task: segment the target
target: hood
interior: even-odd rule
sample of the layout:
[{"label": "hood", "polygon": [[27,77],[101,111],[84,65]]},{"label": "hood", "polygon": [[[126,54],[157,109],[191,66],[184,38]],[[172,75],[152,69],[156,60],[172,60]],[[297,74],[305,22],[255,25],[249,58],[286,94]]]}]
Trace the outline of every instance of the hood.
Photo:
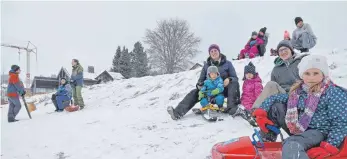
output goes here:
[{"label": "hood", "polygon": [[[298,54],[294,52],[293,58],[292,56],[289,60],[287,60],[287,64],[289,65],[297,61],[298,60],[300,60],[304,57],[310,54]],[[284,61],[279,57],[277,57],[274,61],[275,67],[278,67],[284,65],[286,62]]]},{"label": "hood", "polygon": [[[220,53],[221,60],[218,66],[216,67],[223,65],[225,63],[226,63],[227,58],[226,57],[224,54]],[[213,65],[213,61],[211,57],[209,56],[207,59],[207,64],[208,66],[215,65],[214,63]]]}]

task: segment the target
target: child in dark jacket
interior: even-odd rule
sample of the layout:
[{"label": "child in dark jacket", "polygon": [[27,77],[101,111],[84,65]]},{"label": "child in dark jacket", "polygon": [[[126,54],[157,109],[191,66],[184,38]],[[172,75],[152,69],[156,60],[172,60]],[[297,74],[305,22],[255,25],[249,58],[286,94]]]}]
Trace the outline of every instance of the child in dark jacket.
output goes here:
[{"label": "child in dark jacket", "polygon": [[264,101],[260,107],[253,112],[257,122],[261,130],[263,139],[267,141],[275,141],[277,137],[273,132],[269,131],[266,125],[272,125],[283,128],[290,136],[284,142],[282,150],[282,158],[286,159],[323,158],[335,155],[340,152],[339,148],[347,134],[347,94],[345,90],[340,87],[333,84],[329,77],[329,69],[327,60],[324,56],[310,55],[303,58],[298,67],[300,76],[302,80],[292,86],[289,94],[279,94],[271,96]]},{"label": "child in dark jacket", "polygon": [[22,82],[20,81],[19,76],[19,75],[21,71],[19,66],[17,65],[13,65],[12,64],[11,69],[9,72],[9,78],[7,90],[7,94],[9,102],[8,117],[8,122],[15,122],[19,120],[15,119],[21,108],[21,104],[19,98],[19,96],[24,96],[26,93]]},{"label": "child in dark jacket", "polygon": [[72,96],[72,89],[70,85],[66,80],[65,78],[61,78],[60,86],[59,86],[57,91],[52,97],[53,104],[55,105],[56,109],[55,111],[58,112],[62,112],[66,106],[69,106]]},{"label": "child in dark jacket", "polygon": [[205,107],[210,103],[213,98],[215,102],[215,104],[217,104],[219,108],[222,108],[223,106],[224,101],[224,97],[223,93],[224,89],[223,81],[219,74],[218,68],[215,66],[209,66],[207,70],[207,78],[204,82],[204,84],[199,92],[199,95],[198,100],[199,100],[202,107]]}]

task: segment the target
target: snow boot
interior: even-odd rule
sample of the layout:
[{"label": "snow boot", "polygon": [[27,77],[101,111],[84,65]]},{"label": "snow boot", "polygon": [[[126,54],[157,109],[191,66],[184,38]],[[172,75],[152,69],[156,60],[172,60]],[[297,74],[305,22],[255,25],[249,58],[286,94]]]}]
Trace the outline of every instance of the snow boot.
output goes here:
[{"label": "snow boot", "polygon": [[177,120],[181,118],[182,116],[176,112],[174,108],[172,106],[168,106],[170,107],[167,107],[167,111],[170,115],[173,120]]},{"label": "snow boot", "polygon": [[12,118],[8,118],[8,122],[10,123],[19,121],[19,120]]},{"label": "snow boot", "polygon": [[240,116],[244,119],[249,122],[249,124],[253,126],[253,127],[257,127],[257,125],[255,119],[252,117],[250,112],[245,109],[243,105],[239,105],[237,110],[236,111],[232,116],[234,119],[236,116]]},{"label": "snow boot", "polygon": [[263,141],[266,142],[274,142],[277,140],[277,136],[274,132],[268,131],[270,132],[266,133],[262,131],[260,131],[260,135],[261,135]]}]

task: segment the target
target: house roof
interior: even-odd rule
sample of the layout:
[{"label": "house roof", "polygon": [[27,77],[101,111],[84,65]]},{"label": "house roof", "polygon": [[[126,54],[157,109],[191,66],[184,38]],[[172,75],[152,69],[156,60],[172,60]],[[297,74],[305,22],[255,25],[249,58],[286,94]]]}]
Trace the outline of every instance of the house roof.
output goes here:
[{"label": "house roof", "polygon": [[122,74],[115,72],[111,72],[107,71],[107,73],[109,73],[114,80],[117,80],[124,79],[124,76]]}]

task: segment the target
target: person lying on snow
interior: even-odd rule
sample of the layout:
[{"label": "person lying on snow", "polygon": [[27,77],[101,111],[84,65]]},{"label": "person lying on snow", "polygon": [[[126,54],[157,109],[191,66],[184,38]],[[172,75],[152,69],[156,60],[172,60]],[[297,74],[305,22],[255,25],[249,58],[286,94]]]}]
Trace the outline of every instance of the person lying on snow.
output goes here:
[{"label": "person lying on snow", "polygon": [[237,75],[233,66],[231,62],[227,60],[225,55],[221,54],[219,46],[213,43],[209,48],[209,56],[206,63],[204,65],[200,74],[200,77],[196,85],[196,89],[194,89],[188,93],[175,109],[171,106],[168,107],[167,110],[173,120],[181,119],[189,110],[193,108],[198,101],[198,97],[199,91],[203,85],[205,80],[207,79],[206,74],[207,76],[207,70],[209,66],[215,66],[218,68],[220,76],[224,82],[224,96],[227,97],[227,107],[224,111],[224,113],[228,113],[232,115],[236,112],[237,106],[240,102],[240,90]]},{"label": "person lying on snow", "polygon": [[334,84],[329,78],[329,69],[327,60],[324,56],[314,55],[309,56],[304,57],[299,65],[299,73],[302,80],[292,86],[289,94],[285,93],[271,96],[264,101],[260,107],[253,112],[257,123],[261,130],[262,137],[266,141],[275,141],[277,136],[266,128],[266,125],[272,125],[283,128],[290,136],[284,141],[282,149],[282,159],[321,159],[339,153],[339,148],[347,134],[347,92],[342,88]]},{"label": "person lying on snow", "polygon": [[313,32],[310,25],[307,23],[303,23],[303,19],[300,17],[296,17],[294,21],[295,21],[295,25],[298,27],[293,31],[291,41],[294,48],[301,51],[301,53],[304,52],[309,52],[309,49],[313,48],[316,44],[317,38]]},{"label": "person lying on snow", "polygon": [[[284,36],[284,40],[292,41],[291,40],[290,35],[288,31],[286,30],[285,29]],[[278,52],[277,49],[271,49],[270,52],[270,56],[278,56]]]},{"label": "person lying on snow", "polygon": [[56,109],[55,111],[57,112],[61,112],[65,109],[64,108],[70,105],[70,103],[72,96],[72,90],[71,86],[68,83],[65,78],[61,78],[60,85],[56,93],[52,95],[52,101]]},{"label": "person lying on snow", "polygon": [[223,108],[224,101],[224,97],[223,93],[224,89],[224,83],[222,78],[220,77],[218,69],[216,66],[209,66],[207,70],[207,79],[205,80],[203,85],[200,91],[199,90],[199,95],[198,100],[199,100],[202,107],[203,108],[207,106],[211,103],[213,103],[217,104],[220,109]]},{"label": "person lying on snow", "polygon": [[259,53],[258,46],[264,43],[264,35],[266,31],[266,27],[262,28],[261,28],[258,35],[257,36],[257,32],[252,32],[252,35],[250,39],[245,46],[245,48],[241,50],[239,55],[239,59],[243,59],[249,57],[251,59],[258,55]]},{"label": "person lying on snow", "polygon": [[249,63],[249,64],[244,67],[244,79],[243,77],[244,82],[242,87],[241,104],[237,110],[233,117],[240,116],[251,123],[254,127],[255,125],[254,120],[252,120],[251,115],[251,111],[253,104],[262,91],[263,90],[262,81],[260,77],[256,71],[256,69],[252,62]]},{"label": "person lying on snow", "polygon": [[8,121],[9,123],[18,121],[18,120],[14,118],[17,116],[21,108],[21,104],[20,101],[19,96],[24,96],[26,93],[22,81],[20,81],[19,76],[19,75],[21,71],[19,66],[17,65],[13,65],[12,64],[11,69],[9,72],[9,77],[7,90],[7,94],[9,103],[8,116]]}]

